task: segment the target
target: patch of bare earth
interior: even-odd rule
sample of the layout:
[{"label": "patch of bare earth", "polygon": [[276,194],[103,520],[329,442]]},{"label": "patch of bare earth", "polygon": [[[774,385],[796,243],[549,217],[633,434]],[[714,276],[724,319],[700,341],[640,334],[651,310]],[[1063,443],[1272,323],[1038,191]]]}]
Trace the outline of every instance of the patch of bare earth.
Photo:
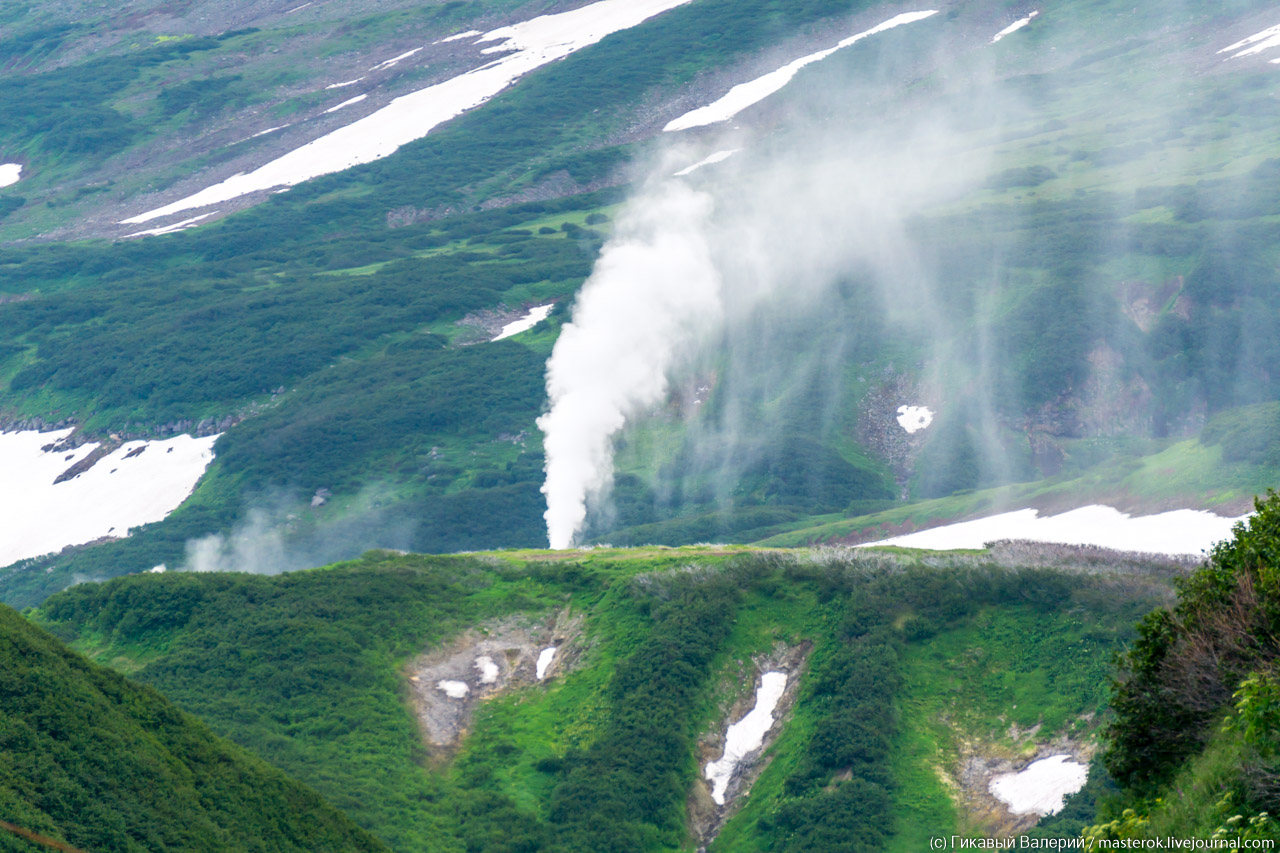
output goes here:
[{"label": "patch of bare earth", "polygon": [[1054,756],[1067,755],[1073,760],[1088,766],[1096,750],[1096,743],[1091,739],[1074,739],[1064,735],[1045,740],[1036,740],[1040,730],[1039,724],[1023,731],[1013,724],[1008,732],[1013,745],[961,740],[958,766],[950,769],[939,767],[934,768],[946,788],[951,792],[958,809],[961,832],[976,833],[989,837],[1006,837],[1023,832],[1036,824],[1043,816],[1037,813],[1013,814],[1007,805],[992,794],[990,788],[992,780],[1001,775],[1020,772],[1033,762]]},{"label": "patch of bare earth", "polygon": [[[570,615],[567,608],[550,620],[536,621],[518,617],[508,618],[466,631],[440,647],[424,653],[410,663],[404,671],[410,687],[412,704],[427,744],[435,755],[449,755],[467,734],[477,708],[482,702],[509,691],[527,687],[552,679],[574,667],[581,653],[582,617]],[[538,659],[549,649],[555,650],[549,664],[544,663],[542,678],[538,678]]]},{"label": "patch of bare earth", "polygon": [[[799,686],[812,644],[807,641],[796,646],[777,645],[769,653],[738,664],[739,670],[734,676],[738,683],[748,685],[749,689],[738,696],[725,708],[713,730],[702,737],[698,744],[699,775],[688,798],[687,804],[691,829],[702,852],[740,807],[754,782],[769,763],[766,754],[781,732],[797,698]],[[752,752],[736,767],[725,794],[723,805],[716,803],[704,771],[708,763],[721,759],[725,751],[726,732],[730,725],[741,720],[755,707],[763,675],[770,672],[783,672],[787,679],[785,689],[773,713],[773,723],[767,732],[759,749]]]}]

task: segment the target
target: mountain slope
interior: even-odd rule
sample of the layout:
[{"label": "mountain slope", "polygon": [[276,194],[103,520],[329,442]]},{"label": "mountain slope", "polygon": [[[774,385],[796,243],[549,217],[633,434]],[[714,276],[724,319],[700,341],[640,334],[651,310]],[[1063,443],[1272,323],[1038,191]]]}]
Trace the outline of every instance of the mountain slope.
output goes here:
[{"label": "mountain slope", "polygon": [[[1275,109],[1268,53],[1234,57],[1223,48],[1270,25],[1266,4],[1064,4],[992,44],[992,36],[1029,11],[1003,3],[943,4],[935,15],[871,35],[799,70],[784,88],[723,124],[664,134],[666,123],[752,80],[891,20],[900,10],[873,3],[696,0],[532,72],[509,90],[380,161],[306,182],[234,215],[178,234],[123,241],[13,242],[0,252],[0,424],[76,427],[74,442],[224,432],[205,478],[181,510],[127,538],[4,568],[0,595],[25,607],[74,581],[166,566],[245,567],[237,553],[276,554],[254,568],[276,571],[350,558],[371,545],[434,551],[541,544],[543,366],[601,249],[642,202],[638,188],[733,147],[740,152],[679,179],[731,215],[753,186],[797,186],[795,198],[768,205],[754,233],[822,235],[821,246],[848,246],[889,220],[891,257],[815,265],[813,300],[788,290],[677,365],[664,401],[631,418],[618,438],[614,488],[586,534],[599,542],[755,541],[801,528],[788,542],[848,536],[861,529],[1033,504],[1049,493],[1055,506],[1100,499],[1137,511],[1196,505],[1235,514],[1277,477],[1271,445],[1256,442],[1258,410],[1280,396],[1276,375]],[[410,26],[416,45],[459,27],[482,29],[553,8],[489,4],[432,12],[449,20]],[[264,3],[249,10],[277,23],[226,40],[291,51],[320,31],[283,25],[288,10]],[[81,43],[69,36],[15,82],[81,68]],[[191,40],[161,43],[160,66],[225,50]],[[551,315],[525,334],[493,343],[498,329],[537,307]],[[935,421],[910,434],[895,419],[900,407],[929,408]],[[798,183],[784,170],[807,158],[814,172]]]},{"label": "mountain slope", "polygon": [[[5,711],[0,721],[0,809],[9,823],[85,850],[158,851],[378,851],[386,848],[315,794],[244,751],[215,737],[202,723],[172,705],[152,690],[89,662],[7,608],[0,608],[0,693]],[[3,849],[33,849],[7,835],[0,842]]]},{"label": "mountain slope", "polygon": [[[692,548],[600,550],[567,558],[551,552],[503,552],[478,558],[371,554],[358,562],[273,577],[166,573],[82,585],[50,598],[35,616],[92,655],[154,686],[231,738],[315,787],[398,850],[534,851],[689,850],[716,838],[711,849],[730,851],[852,849],[917,849],[922,826],[993,831],[990,813],[1018,823],[985,793],[986,774],[963,789],[978,805],[948,792],[975,758],[991,773],[1020,766],[1048,749],[1087,759],[1105,702],[1106,662],[1140,614],[1167,597],[1168,563],[1120,557],[1104,574],[1066,549],[1038,555],[1050,568],[1025,568],[989,555],[932,558],[929,565],[912,556]],[[726,807],[715,804],[704,766],[723,750],[725,727],[751,709],[753,687],[767,670],[786,674],[788,688],[763,760],[733,774]]]}]

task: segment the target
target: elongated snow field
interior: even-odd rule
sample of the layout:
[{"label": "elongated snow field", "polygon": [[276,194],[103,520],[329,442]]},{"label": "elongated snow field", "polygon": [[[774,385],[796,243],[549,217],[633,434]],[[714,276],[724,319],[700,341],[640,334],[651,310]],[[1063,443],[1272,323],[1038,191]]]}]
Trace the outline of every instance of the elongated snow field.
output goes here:
[{"label": "elongated snow field", "polygon": [[1073,760],[1067,755],[1056,755],[1033,762],[1018,773],[1003,774],[992,779],[988,787],[990,793],[1008,806],[1010,811],[1016,815],[1035,813],[1042,816],[1055,814],[1063,809],[1066,797],[1079,791],[1087,781],[1088,767]]},{"label": "elongated snow field", "polygon": [[[1236,51],[1231,55],[1223,59],[1233,59],[1256,54],[1280,46],[1280,25],[1275,25],[1245,38],[1217,51],[1218,54]],[[1277,60],[1271,60],[1274,64]]]},{"label": "elongated snow field", "polygon": [[40,449],[69,435],[70,429],[57,432],[31,431],[0,433],[0,508],[0,565],[57,551],[69,545],[86,543],[102,537],[124,537],[130,527],[162,520],[188,497],[213,457],[212,447],[218,436],[195,438],[183,435],[165,441],[129,441],[74,478],[55,484],[54,479],[99,447],[91,442],[58,454]]},{"label": "elongated snow field", "polygon": [[0,187],[8,186],[14,184],[20,179],[22,169],[22,165],[17,163],[0,163]]},{"label": "elongated snow field", "polygon": [[1016,21],[995,34],[990,42],[993,44],[999,42],[1005,37],[1030,24],[1031,20],[1039,14],[1038,11],[1033,11],[1028,15]]},{"label": "elongated snow field", "polygon": [[124,235],[125,238],[160,235],[172,233],[194,227],[202,220],[219,212],[215,210],[167,225],[135,232]]},{"label": "elongated snow field", "polygon": [[785,87],[800,69],[829,56],[870,36],[901,25],[925,19],[936,14],[936,9],[900,14],[870,29],[842,40],[834,47],[801,57],[778,69],[755,79],[735,86],[726,94],[709,105],[693,110],[669,122],[664,128],[664,132],[678,131],[726,121],[745,109],[761,101]]},{"label": "elongated snow field", "polygon": [[540,681],[544,680],[557,652],[557,648],[553,646],[543,649],[540,653],[536,662],[536,678]]},{"label": "elongated snow field", "polygon": [[1231,535],[1232,527],[1245,517],[1228,518],[1204,511],[1184,509],[1135,518],[1111,507],[1091,505],[1053,516],[1040,517],[1036,509],[1024,509],[939,527],[862,545],[890,545],[931,550],[980,549],[990,542],[1007,539],[1028,540],[1047,543],[1097,546],[1117,550],[1177,555],[1198,554]]},{"label": "elongated snow field", "polygon": [[552,303],[533,307],[521,318],[505,325],[497,335],[490,339],[491,342],[507,338],[531,329],[549,316],[554,306]]},{"label": "elongated snow field", "polygon": [[366,94],[360,94],[344,101],[334,106],[329,108],[324,111],[327,114],[336,112],[348,106],[353,105],[367,99],[368,95]]},{"label": "elongated snow field", "polygon": [[717,761],[709,762],[705,768],[705,776],[712,784],[712,798],[718,805],[724,805],[728,786],[736,769],[749,754],[759,749],[774,721],[773,714],[784,692],[787,680],[786,674],[781,672],[768,672],[763,675],[757,691],[755,705],[747,715],[727,728],[723,756]]},{"label": "elongated snow field", "polygon": [[728,149],[715,152],[701,160],[678,171],[673,173],[673,177],[684,177],[705,166],[722,162],[737,153],[742,149]]},{"label": "elongated snow field", "polygon": [[[238,174],[183,199],[123,220],[121,224],[138,224],[184,211],[222,203],[251,193],[298,183],[386,157],[403,145],[423,137],[440,124],[482,104],[531,71],[591,45],[613,33],[625,30],[691,0],[601,0],[595,3],[563,13],[542,16],[483,34],[476,42],[500,41],[482,52],[502,54],[482,66],[438,84],[395,99],[383,108],[283,155],[250,172]],[[414,50],[379,65],[402,60]]]}]

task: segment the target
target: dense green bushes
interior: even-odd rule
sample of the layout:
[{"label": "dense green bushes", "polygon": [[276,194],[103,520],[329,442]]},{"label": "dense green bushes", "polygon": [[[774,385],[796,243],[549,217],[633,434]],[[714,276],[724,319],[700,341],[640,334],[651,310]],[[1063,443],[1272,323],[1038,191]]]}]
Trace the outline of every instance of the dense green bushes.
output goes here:
[{"label": "dense green bushes", "polygon": [[549,814],[555,840],[549,849],[566,853],[593,853],[604,849],[626,853],[678,847],[685,837],[685,797],[695,769],[693,758],[697,721],[693,712],[711,674],[710,667],[729,632],[741,594],[740,579],[732,572],[721,575],[679,575],[659,581],[664,587],[657,602],[644,601],[654,621],[647,640],[614,670],[609,689],[611,719],[592,748],[565,756],[561,777],[550,798]]},{"label": "dense green bushes", "polygon": [[[208,721],[210,725],[315,788],[397,849],[479,853],[567,853],[675,850],[688,846],[686,804],[700,770],[699,738],[723,726],[723,679],[778,642],[812,645],[788,728],[796,727],[757,783],[722,851],[767,849],[810,853],[881,850],[893,834],[902,800],[900,719],[905,657],[943,633],[969,625],[981,646],[996,644],[1011,661],[982,686],[981,709],[1003,730],[1013,703],[1019,719],[1061,731],[1093,703],[1098,681],[1079,661],[1099,662],[1117,621],[1144,593],[1117,596],[1115,588],[1082,576],[966,565],[927,570],[905,559],[833,554],[819,559],[771,554],[712,555],[707,551],[586,553],[555,560],[440,558],[378,554],[329,569],[269,577],[237,575],[150,575],[76,587],[50,598],[38,618],[106,658],[138,667],[136,675]],[[403,666],[415,655],[471,628],[527,614],[546,623],[567,605],[588,631],[574,642],[580,658],[551,681],[490,699],[454,758],[428,761],[405,698]],[[1065,655],[1039,623],[1081,613],[1098,618]],[[1049,694],[1065,697],[1067,712],[1034,704]],[[984,618],[989,609],[1009,617],[993,629]],[[952,684],[938,672],[936,688],[951,698]],[[1034,682],[1009,692],[1010,677]]]},{"label": "dense green bushes", "polygon": [[[1208,756],[1236,748],[1242,755],[1235,771],[1219,783],[1235,795],[1234,809],[1246,814],[1274,808],[1275,780],[1280,777],[1276,731],[1269,727],[1271,683],[1280,651],[1275,638],[1280,631],[1280,496],[1273,494],[1256,504],[1256,514],[1236,529],[1235,537],[1215,548],[1204,566],[1180,584],[1177,607],[1153,611],[1139,626],[1139,639],[1122,658],[1112,701],[1116,714],[1106,758],[1108,769],[1142,810],[1178,809],[1183,800],[1207,811],[1212,804],[1189,799],[1205,795],[1190,785],[1176,792],[1166,790],[1177,773],[1193,772]],[[1141,805],[1142,799],[1164,794],[1166,806]],[[1227,734],[1220,733],[1224,719],[1228,720]]]},{"label": "dense green bushes", "polygon": [[[151,689],[136,686],[119,675],[85,661],[5,607],[0,607],[0,780],[0,807],[6,821],[85,849],[107,851],[374,851],[386,849],[313,793],[256,758],[213,736],[203,724],[174,707]],[[142,602],[122,615],[132,636],[146,637],[159,628],[173,628],[184,620],[181,594]],[[6,835],[0,841],[4,849],[24,849]]]}]

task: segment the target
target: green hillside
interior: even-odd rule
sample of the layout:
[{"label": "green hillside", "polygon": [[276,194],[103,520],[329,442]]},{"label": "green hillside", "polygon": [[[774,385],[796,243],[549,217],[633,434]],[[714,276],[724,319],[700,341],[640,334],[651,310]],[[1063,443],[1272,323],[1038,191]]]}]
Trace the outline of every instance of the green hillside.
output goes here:
[{"label": "green hillside", "polygon": [[[1226,65],[1180,89],[1181,62],[1197,61],[1263,6],[1243,1],[1171,17],[1180,4],[1157,4],[1144,16],[1119,3],[1095,2],[1043,17],[995,46],[972,38],[1011,14],[1002,3],[950,7],[928,24],[898,28],[805,70],[777,97],[781,112],[747,123],[746,174],[768,174],[772,159],[806,144],[806,127],[860,145],[938,125],[977,170],[959,190],[904,223],[930,310],[906,314],[884,299],[876,273],[852,269],[822,303],[774,310],[735,334],[752,346],[711,347],[673,382],[710,388],[700,411],[678,397],[630,425],[621,440],[612,504],[588,533],[613,544],[832,540],[875,526],[956,518],[983,506],[1102,500],[1138,509],[1193,505],[1236,511],[1277,479],[1273,448],[1230,427],[1280,395],[1273,376],[1276,165],[1270,76],[1254,66]],[[557,62],[384,160],[305,183],[245,211],[179,235],[120,241],[11,242],[0,250],[0,416],[7,425],[74,421],[87,437],[147,437],[226,429],[207,477],[182,509],[126,540],[17,564],[0,575],[0,595],[16,606],[31,606],[72,581],[185,563],[189,543],[212,534],[233,536],[265,505],[295,560],[272,570],[346,559],[373,545],[433,551],[541,545],[543,367],[575,294],[624,208],[628,180],[667,143],[658,123],[626,131],[641,104],[668,116],[717,73],[748,66],[767,44],[810,45],[886,13],[874,4],[698,0]],[[95,41],[97,54],[66,53],[88,36],[74,28],[27,41],[12,97],[92,81],[135,107],[130,127],[165,136],[147,109],[179,110],[179,85],[144,110],[150,70],[244,55],[256,64],[236,86],[263,93],[274,58],[252,46],[334,37],[353,58],[397,26],[418,34],[462,28],[479,9],[447,7],[418,18],[392,10],[350,36],[304,21],[126,51]],[[556,301],[551,320],[510,341],[478,345],[477,314]],[[895,405],[928,398],[939,412],[936,425],[908,439],[891,420]],[[850,114],[820,97],[836,86],[864,108]],[[39,136],[31,165],[63,143]],[[14,15],[18,32],[47,19]],[[308,503],[321,490],[336,497],[318,509]],[[518,17],[530,10],[505,4],[497,15]],[[533,192],[554,174],[558,190]],[[48,108],[81,110],[74,98]],[[883,118],[868,129],[865,109]]]},{"label": "green hillside", "polygon": [[[153,690],[88,661],[6,607],[0,609],[0,819],[23,830],[87,851],[355,851],[381,851],[387,848],[314,793],[256,757],[214,735],[203,723],[177,708]],[[0,849],[18,851],[46,849],[7,831],[0,834]]]},{"label": "green hillside", "polygon": [[[1106,707],[1108,661],[1140,615],[1168,597],[1168,565],[1140,560],[1097,575],[1069,554],[1045,550],[1040,559],[1060,568],[1017,568],[984,556],[934,557],[693,548],[605,550],[567,556],[535,551],[445,558],[373,553],[356,562],[273,577],[234,575],[147,575],[76,587],[49,599],[34,617],[88,654],[158,689],[225,735],[315,788],[396,850],[517,851],[690,850],[714,837],[710,850],[918,850],[923,831],[990,833],[994,826],[953,799],[947,786],[966,759],[1025,760],[1052,741],[1088,757]],[[435,745],[415,717],[422,690],[438,695],[423,661],[490,641],[525,655],[554,627],[565,665],[546,681],[512,681],[474,707],[474,720],[452,746]],[[761,667],[788,659],[796,698],[751,790],[718,826],[700,777],[700,759],[748,695]],[[1056,831],[1074,834],[1097,812],[1090,792],[1077,821]]]},{"label": "green hillside", "polygon": [[1232,541],[1221,543],[1201,569],[1178,584],[1177,606],[1157,609],[1140,623],[1138,641],[1121,658],[1113,705],[1117,715],[1108,732],[1107,768],[1125,788],[1126,798],[1110,805],[1090,834],[1101,839],[1141,839],[1173,835],[1222,838],[1231,841],[1280,840],[1280,824],[1275,820],[1280,772],[1280,692],[1277,685],[1277,568],[1280,564],[1280,498],[1273,494],[1257,504],[1257,513]]}]

